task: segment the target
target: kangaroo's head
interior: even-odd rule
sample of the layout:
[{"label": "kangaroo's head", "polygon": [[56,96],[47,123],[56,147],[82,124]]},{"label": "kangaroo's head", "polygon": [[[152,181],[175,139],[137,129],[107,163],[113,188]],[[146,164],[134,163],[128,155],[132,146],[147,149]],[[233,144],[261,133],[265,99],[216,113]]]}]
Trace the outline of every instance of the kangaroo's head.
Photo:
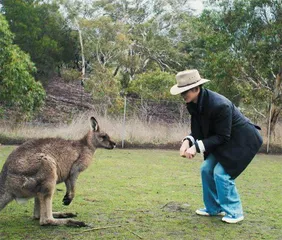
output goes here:
[{"label": "kangaroo's head", "polygon": [[112,141],[111,140],[107,133],[100,131],[100,129],[97,120],[93,117],[90,118],[90,119],[92,131],[92,136],[91,143],[92,143],[94,147],[99,148],[113,149],[116,145],[116,143]]}]

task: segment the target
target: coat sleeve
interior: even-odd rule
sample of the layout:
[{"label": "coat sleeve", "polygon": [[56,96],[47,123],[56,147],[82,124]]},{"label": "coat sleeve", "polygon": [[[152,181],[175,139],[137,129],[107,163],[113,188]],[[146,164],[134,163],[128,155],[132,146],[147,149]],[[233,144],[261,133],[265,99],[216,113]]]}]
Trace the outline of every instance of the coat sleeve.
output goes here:
[{"label": "coat sleeve", "polygon": [[230,140],[232,124],[232,107],[231,105],[226,103],[227,104],[222,104],[216,107],[210,116],[210,127],[213,127],[212,131],[214,134],[207,138],[203,139],[201,144],[203,144],[205,151],[210,152],[211,152],[217,147],[229,141]]}]

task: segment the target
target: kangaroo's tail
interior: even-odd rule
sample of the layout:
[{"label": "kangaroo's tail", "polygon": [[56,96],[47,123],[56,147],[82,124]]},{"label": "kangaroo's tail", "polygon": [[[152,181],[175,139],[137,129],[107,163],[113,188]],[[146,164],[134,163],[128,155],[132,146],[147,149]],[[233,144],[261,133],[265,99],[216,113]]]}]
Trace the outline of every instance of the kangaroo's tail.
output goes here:
[{"label": "kangaroo's tail", "polygon": [[4,181],[2,172],[0,172],[0,197],[4,194],[5,190],[5,181]]},{"label": "kangaroo's tail", "polygon": [[11,194],[6,190],[5,183],[5,174],[2,173],[4,172],[0,172],[0,211],[10,202],[14,199],[13,198],[12,194]]}]

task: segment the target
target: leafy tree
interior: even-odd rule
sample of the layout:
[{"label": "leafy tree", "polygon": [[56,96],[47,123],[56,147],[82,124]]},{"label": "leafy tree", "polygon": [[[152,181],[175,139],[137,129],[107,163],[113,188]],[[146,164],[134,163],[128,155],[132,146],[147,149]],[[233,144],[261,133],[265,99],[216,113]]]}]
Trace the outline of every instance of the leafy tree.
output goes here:
[{"label": "leafy tree", "polygon": [[178,32],[180,39],[178,46],[180,50],[189,53],[189,58],[185,59],[189,68],[195,68],[199,69],[200,73],[204,78],[211,79],[212,81],[208,83],[209,88],[223,94],[230,99],[238,106],[242,98],[241,91],[242,89],[232,76],[237,75],[238,69],[238,60],[235,56],[235,54],[232,50],[232,40],[224,31],[220,31],[218,25],[220,24],[225,25],[221,22],[217,13],[212,11],[210,12],[204,12],[199,18],[191,19],[184,18],[184,21],[180,25]]},{"label": "leafy tree", "polygon": [[113,77],[112,72],[107,68],[97,64],[97,68],[94,64],[95,74],[90,74],[85,84],[86,90],[90,92],[95,102],[99,100],[101,109],[100,110],[105,116],[109,113],[117,113],[121,111],[123,107],[123,101],[120,95],[120,83],[116,77]]},{"label": "leafy tree", "polygon": [[170,31],[178,25],[175,16],[177,11],[170,10],[182,6],[185,1],[175,0],[171,2],[162,1],[132,1],[126,0],[118,1],[115,0],[111,1],[91,1],[87,8],[87,13],[82,9],[85,5],[74,7],[70,7],[72,1],[63,1],[68,11],[70,18],[79,16],[76,11],[81,11],[85,12],[86,17],[79,17],[79,23],[84,42],[85,54],[88,64],[88,70],[95,75],[95,67],[99,66],[108,68],[114,75],[119,77],[123,90],[127,87],[130,81],[134,80],[135,75],[150,70],[174,71],[175,67],[181,68],[181,64],[184,54],[179,52],[176,48],[176,43],[174,36],[170,37]]},{"label": "leafy tree", "polygon": [[178,102],[174,95],[173,97],[170,93],[170,88],[176,83],[175,78],[175,74],[172,74],[158,70],[153,71],[148,71],[144,73],[136,75],[136,79],[130,82],[127,92],[128,97],[130,97],[129,102],[131,101],[135,104],[129,104],[128,110],[129,114],[137,114],[144,121],[150,122],[153,117],[167,121],[181,121],[186,122],[187,120],[185,105],[180,98]]},{"label": "leafy tree", "polygon": [[136,76],[136,79],[130,83],[128,90],[128,94],[138,96],[138,98],[141,98],[155,100],[169,100],[167,99],[175,100],[175,97],[170,94],[170,88],[176,83],[175,79],[175,75],[165,72],[159,71],[161,70],[155,70],[157,71],[143,73]]},{"label": "leafy tree", "polygon": [[9,29],[8,24],[3,15],[0,14],[0,43],[1,45],[0,52],[0,103],[1,103],[8,107],[13,107],[20,110],[19,113],[22,118],[28,118],[37,110],[41,107],[44,101],[45,93],[44,89],[40,83],[35,81],[31,74],[33,72],[36,70],[33,63],[30,61],[30,57],[25,53],[16,45],[13,44],[13,35]]},{"label": "leafy tree", "polygon": [[[204,70],[203,72],[207,78],[216,79],[214,82],[221,91],[227,94],[231,88],[230,97],[243,103],[251,103],[255,106],[266,107],[266,102],[270,103],[272,93],[276,91],[276,97],[272,96],[272,106],[276,113],[281,111],[282,106],[281,87],[278,80],[280,70],[282,53],[280,52],[282,39],[281,31],[282,23],[282,5],[280,0],[252,0],[246,1],[242,0],[224,1],[216,1],[211,5],[211,9],[205,11],[196,23],[196,37],[190,46],[194,49],[193,53],[195,58],[200,56],[199,66]],[[271,130],[273,131],[277,118],[277,114],[271,114],[276,117],[271,119]]]},{"label": "leafy tree", "polygon": [[30,54],[32,60],[36,65],[38,73],[44,74],[48,74],[53,72],[57,66],[60,66],[62,62],[69,62],[75,60],[75,55],[78,44],[77,39],[77,35],[74,35],[71,29],[59,11],[59,5],[54,2],[49,3],[45,1],[33,0],[26,1],[8,0],[1,0],[2,7],[2,11],[9,23],[11,31],[15,34],[14,42],[24,51]]}]

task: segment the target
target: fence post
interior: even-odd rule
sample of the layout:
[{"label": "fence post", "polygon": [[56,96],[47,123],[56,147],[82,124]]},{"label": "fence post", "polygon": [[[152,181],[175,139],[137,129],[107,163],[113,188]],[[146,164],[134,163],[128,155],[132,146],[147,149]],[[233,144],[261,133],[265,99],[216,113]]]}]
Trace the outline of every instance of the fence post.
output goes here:
[{"label": "fence post", "polygon": [[267,139],[267,148],[266,152],[269,153],[269,148],[271,135],[270,133],[271,119],[272,105],[272,98],[271,96],[270,107],[269,118],[268,127],[267,134],[268,132],[267,136],[268,134]]},{"label": "fence post", "polygon": [[123,120],[122,135],[122,148],[124,148],[124,144],[125,136],[126,130],[125,132],[126,128],[125,130],[126,126],[126,110],[127,100],[125,95],[124,97],[124,111]]}]

